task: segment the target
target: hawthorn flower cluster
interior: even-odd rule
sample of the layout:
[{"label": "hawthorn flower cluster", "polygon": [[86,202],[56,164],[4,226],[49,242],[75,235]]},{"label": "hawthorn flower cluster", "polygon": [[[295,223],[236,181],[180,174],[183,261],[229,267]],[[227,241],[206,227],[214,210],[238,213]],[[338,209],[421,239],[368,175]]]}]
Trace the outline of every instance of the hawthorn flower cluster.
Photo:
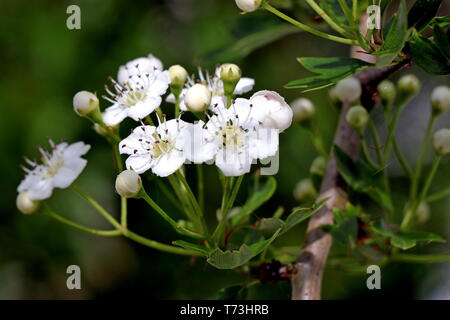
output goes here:
[{"label": "hawthorn flower cluster", "polygon": [[[125,139],[117,139],[119,153],[129,155],[125,163],[127,169],[139,174],[149,171],[158,176],[165,177],[172,174],[188,163],[213,163],[227,176],[238,176],[248,173],[256,160],[269,158],[277,153],[279,134],[291,125],[293,114],[292,109],[278,93],[266,90],[257,92],[247,99],[239,96],[250,91],[254,85],[254,79],[242,77],[240,68],[233,64],[225,64],[217,67],[212,75],[200,69],[197,78],[190,76],[182,66],[176,65],[165,70],[162,62],[152,55],[132,60],[120,67],[116,79],[109,77],[110,85],[105,86],[106,94],[102,97],[111,104],[101,113],[97,96],[87,91],[78,92],[74,97],[74,111],[79,115],[88,118],[94,122],[96,131],[104,135],[114,132],[119,133],[119,124],[128,117],[139,123]],[[42,164],[27,160],[32,169],[25,169],[26,176],[18,188],[19,195],[17,203],[22,212],[31,211],[36,202],[50,197],[54,188],[67,188],[83,170],[87,162],[82,156],[89,150],[89,146],[81,142],[70,145],[64,142],[58,145],[51,142],[52,152],[41,149]],[[176,105],[174,119],[167,119],[161,104],[166,93],[165,101]],[[186,112],[191,112],[197,116],[199,120],[191,123],[181,119]],[[156,115],[157,123],[152,121],[150,115]]]}]

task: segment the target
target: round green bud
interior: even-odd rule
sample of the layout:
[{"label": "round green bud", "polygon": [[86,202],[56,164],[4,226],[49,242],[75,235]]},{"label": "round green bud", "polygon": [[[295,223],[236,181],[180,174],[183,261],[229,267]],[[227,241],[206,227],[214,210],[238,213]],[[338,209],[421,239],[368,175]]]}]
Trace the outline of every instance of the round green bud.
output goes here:
[{"label": "round green bud", "polygon": [[238,82],[241,77],[241,70],[236,64],[226,63],[227,64],[222,64],[220,68],[220,79],[225,82]]},{"label": "round green bud", "polygon": [[291,107],[293,111],[293,116],[294,122],[299,123],[301,123],[310,119],[314,117],[315,113],[315,109],[314,105],[309,99],[303,98],[298,98],[291,103]]},{"label": "round green bud", "polygon": [[445,128],[439,130],[434,133],[433,138],[433,146],[435,150],[438,154],[445,155],[449,153],[450,153],[450,129]]},{"label": "round green bud", "polygon": [[369,120],[369,115],[367,111],[364,107],[360,106],[352,106],[348,111],[346,115],[346,120],[349,125],[356,130],[360,132],[365,128]]},{"label": "round green bud", "polygon": [[23,193],[19,193],[16,199],[16,205],[19,211],[23,213],[24,214],[31,214],[35,212],[38,209],[39,205],[39,201],[36,201],[29,198],[28,193],[29,192],[21,192]]},{"label": "round green bud", "polygon": [[435,88],[434,88],[431,94],[431,102],[433,109],[434,110],[439,113],[442,113],[447,111],[450,110],[450,88],[446,86],[439,86]]},{"label": "round green bud", "polygon": [[418,93],[421,87],[421,84],[419,80],[416,76],[412,74],[407,74],[409,75],[405,75],[400,78],[397,84],[398,89],[401,93],[406,95],[408,96],[412,96]]},{"label": "round green bud", "polygon": [[426,202],[422,201],[419,205],[416,212],[417,217],[417,221],[420,223],[425,223],[429,218],[431,214],[431,211],[429,206]]},{"label": "round green bud", "polygon": [[380,96],[384,101],[390,102],[394,101],[394,100],[396,96],[396,90],[395,86],[393,82],[388,80],[384,80],[378,85],[377,89]]},{"label": "round green bud", "polygon": [[325,157],[321,156],[317,156],[313,161],[310,167],[310,173],[313,174],[317,175],[322,176],[325,174],[326,166],[326,161]]},{"label": "round green bud", "polygon": [[139,175],[135,171],[129,170],[124,170],[117,176],[115,184],[116,192],[121,196],[125,198],[132,198],[137,196],[140,192],[142,188],[142,181]]},{"label": "round green bud", "polygon": [[334,94],[336,94],[336,95],[341,102],[345,102],[348,103],[353,102],[360,98],[362,91],[361,84],[359,80],[353,77],[352,77],[345,79],[338,82],[335,88]]},{"label": "round green bud", "polygon": [[308,200],[314,199],[317,195],[317,192],[311,180],[312,179],[306,178],[308,179],[303,179],[298,182],[295,187],[293,193],[294,198],[299,202],[304,202]]},{"label": "round green bud", "polygon": [[175,86],[182,87],[186,81],[188,77],[188,74],[185,68],[179,65],[172,65],[168,70],[171,81],[171,86]]}]

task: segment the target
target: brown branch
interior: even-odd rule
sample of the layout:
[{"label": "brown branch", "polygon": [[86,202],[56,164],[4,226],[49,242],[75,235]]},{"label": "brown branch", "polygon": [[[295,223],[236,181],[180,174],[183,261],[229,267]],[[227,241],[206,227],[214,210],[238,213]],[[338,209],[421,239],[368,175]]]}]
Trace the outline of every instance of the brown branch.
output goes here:
[{"label": "brown branch", "polygon": [[[305,243],[295,264],[296,272],[292,279],[292,300],[318,300],[321,296],[321,286],[323,274],[329,251],[332,244],[332,236],[322,230],[322,226],[333,223],[333,208],[344,208],[348,200],[348,195],[346,191],[346,186],[337,169],[335,158],[331,152],[329,157],[325,175],[321,184],[320,193],[318,200],[328,198],[327,204],[310,219],[307,230]],[[383,80],[402,68],[410,65],[409,58],[395,65],[382,68],[367,68],[354,76],[361,81],[362,90],[361,103],[370,111],[377,103],[376,87]],[[357,133],[346,123],[345,116],[351,104],[343,104],[333,143],[337,145],[354,160],[358,157],[360,143]]]}]

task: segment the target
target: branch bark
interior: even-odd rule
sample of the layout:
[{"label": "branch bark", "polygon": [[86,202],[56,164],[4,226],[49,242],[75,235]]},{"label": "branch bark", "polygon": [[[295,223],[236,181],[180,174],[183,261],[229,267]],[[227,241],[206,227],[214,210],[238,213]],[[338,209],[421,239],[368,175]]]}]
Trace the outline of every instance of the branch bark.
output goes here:
[{"label": "branch bark", "polygon": [[[335,156],[331,153],[329,157],[325,175],[321,185],[318,201],[328,198],[327,204],[310,219],[307,230],[305,243],[295,264],[296,272],[292,279],[292,300],[319,300],[321,296],[321,287],[324,270],[332,241],[331,235],[323,231],[322,226],[333,223],[333,208],[344,208],[348,200],[347,188],[337,169]],[[361,103],[370,112],[379,101],[376,90],[378,84],[395,72],[410,65],[410,59],[405,60],[394,65],[382,68],[367,68],[354,76],[361,82],[362,90]],[[354,161],[358,157],[360,144],[357,133],[346,123],[345,116],[351,104],[344,104],[342,108],[333,142],[349,155]]]}]

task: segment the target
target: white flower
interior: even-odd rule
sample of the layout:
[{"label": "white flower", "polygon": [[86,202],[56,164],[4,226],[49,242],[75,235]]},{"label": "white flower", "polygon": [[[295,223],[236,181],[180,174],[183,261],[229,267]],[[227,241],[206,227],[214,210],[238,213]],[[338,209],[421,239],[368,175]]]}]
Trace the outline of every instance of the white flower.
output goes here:
[{"label": "white flower", "polygon": [[78,142],[70,145],[65,142],[56,145],[50,140],[52,151],[49,152],[41,148],[39,150],[42,156],[42,165],[26,159],[27,163],[32,166],[32,169],[23,168],[27,174],[25,178],[18,187],[17,191],[20,193],[27,192],[28,196],[31,200],[42,200],[50,197],[54,188],[66,188],[72,184],[86,166],[87,161],[81,157],[87,153],[90,147],[82,142]]},{"label": "white flower", "polygon": [[118,194],[125,198],[132,198],[139,194],[142,187],[142,181],[139,175],[135,172],[131,170],[124,170],[116,177],[115,187]]},{"label": "white flower", "polygon": [[119,83],[123,84],[127,82],[131,77],[135,75],[142,74],[151,73],[156,70],[161,71],[163,70],[163,66],[162,62],[151,54],[150,53],[147,57],[143,57],[137,58],[128,62],[123,66],[120,67],[118,72],[117,79]]},{"label": "white flower", "polygon": [[156,70],[150,73],[137,74],[130,77],[125,84],[121,84],[111,79],[115,93],[106,88],[106,91],[111,97],[103,96],[107,100],[114,104],[106,109],[103,115],[103,120],[106,125],[113,126],[118,124],[128,116],[137,121],[144,118],[156,109],[161,103],[161,97],[166,91],[171,81],[170,77],[167,71],[162,71]]},{"label": "white flower", "polygon": [[132,170],[139,174],[151,169],[154,174],[163,177],[170,175],[179,169],[186,160],[186,156],[183,150],[185,142],[184,128],[192,125],[178,119],[174,119],[161,123],[158,127],[150,126],[140,126],[134,129],[130,135],[119,143],[119,147],[120,153],[130,155],[126,161],[126,165],[127,169]]},{"label": "white flower", "polygon": [[[197,159],[190,157],[197,161],[208,161],[214,159],[215,163],[221,170],[225,176],[239,176],[249,172],[253,161],[257,159],[264,159],[269,157],[275,155],[278,149],[278,130],[270,128],[263,128],[254,120],[252,115],[255,109],[252,105],[249,100],[241,98],[236,99],[230,108],[226,109],[224,100],[216,98],[214,104],[217,111],[203,127],[201,134],[191,134],[189,139],[190,143],[186,150],[191,150],[192,153],[196,155]],[[191,132],[198,130],[202,123],[198,123],[196,128],[190,128]]]},{"label": "white flower", "polygon": [[[209,75],[209,73],[204,74],[200,67],[198,73],[200,82],[205,84],[211,92],[213,97],[222,97],[224,94],[224,89],[222,80],[220,78],[220,72],[221,68],[217,66],[214,76]],[[234,90],[234,95],[241,95],[252,90],[255,83],[254,79],[243,77],[238,81]],[[185,87],[182,91],[180,95],[180,110],[184,111],[188,110],[185,103],[184,98],[188,89],[194,86],[196,83],[193,77],[188,77]],[[175,96],[171,93],[165,100],[170,103],[175,103]]]},{"label": "white flower", "polygon": [[290,106],[285,102],[284,98],[274,91],[263,90],[255,93],[249,100],[254,107],[252,115],[254,119],[258,121],[262,127],[277,129],[281,132],[288,128],[292,124],[293,112]]}]

